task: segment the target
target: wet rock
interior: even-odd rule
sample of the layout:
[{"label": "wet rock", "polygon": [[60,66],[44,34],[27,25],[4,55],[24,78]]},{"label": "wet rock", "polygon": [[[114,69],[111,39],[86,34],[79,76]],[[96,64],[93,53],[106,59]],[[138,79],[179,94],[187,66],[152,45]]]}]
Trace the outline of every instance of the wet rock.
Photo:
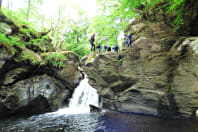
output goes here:
[{"label": "wet rock", "polygon": [[79,62],[79,57],[72,52],[68,52],[67,55],[67,61],[65,63],[66,67],[60,70],[58,70],[56,71],[58,75],[57,76],[62,80],[68,84],[67,86],[72,90],[78,85],[81,79],[81,73],[79,69],[78,70]]},{"label": "wet rock", "polygon": [[174,94],[166,94],[163,96],[162,97],[159,102],[158,109],[158,114],[164,117],[176,117],[178,114],[178,107],[174,97]]},{"label": "wet rock", "polygon": [[195,113],[196,117],[198,117],[198,113],[197,109]]},{"label": "wet rock", "polygon": [[0,118],[6,117],[10,115],[11,113],[10,109],[8,109],[1,101],[0,103]]},{"label": "wet rock", "polygon": [[[5,50],[7,49],[1,48],[0,49],[0,71],[2,69],[7,60],[9,60],[14,56],[10,54]],[[0,47],[1,47],[1,46],[0,45]]]},{"label": "wet rock", "polygon": [[36,98],[41,95],[46,98],[50,106],[50,107],[53,111],[67,104],[68,101],[67,100],[70,96],[71,93],[70,92],[67,87],[66,87],[59,81],[53,78],[46,75],[42,75],[44,76],[38,76],[34,77],[24,80],[18,82],[13,85],[8,87],[9,90],[7,94],[7,97],[5,98],[3,103],[9,108],[13,110],[19,109],[21,107],[27,106],[30,102],[30,101],[35,99]]},{"label": "wet rock", "polygon": [[17,68],[8,72],[7,73],[4,78],[3,86],[4,85],[8,85],[13,83],[18,79],[26,72],[26,74],[28,70],[24,68]]},{"label": "wet rock", "polygon": [[14,112],[13,114],[15,115],[19,115],[28,116],[40,114],[48,112],[51,112],[52,111],[49,104],[47,99],[44,96],[40,95],[38,96],[32,100],[26,105],[19,108],[15,111]]},{"label": "wet rock", "polygon": [[5,63],[5,61],[4,60],[0,60],[0,70],[2,68]]},{"label": "wet rock", "polygon": [[90,109],[90,112],[101,112],[102,111],[101,108],[97,107],[93,105],[89,105]]}]

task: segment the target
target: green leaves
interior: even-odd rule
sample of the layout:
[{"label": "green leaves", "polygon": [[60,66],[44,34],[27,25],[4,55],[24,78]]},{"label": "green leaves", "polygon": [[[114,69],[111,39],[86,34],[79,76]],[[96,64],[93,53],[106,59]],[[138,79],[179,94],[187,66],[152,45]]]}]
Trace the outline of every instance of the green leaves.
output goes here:
[{"label": "green leaves", "polygon": [[172,24],[174,28],[175,31],[179,30],[181,26],[182,24],[183,26],[183,9],[185,0],[170,0],[169,3],[171,5],[168,10],[170,12],[175,12],[177,15],[177,17],[173,20]]},{"label": "green leaves", "polygon": [[0,43],[5,44],[9,44],[10,42],[8,38],[7,38],[5,34],[0,33]]},{"label": "green leaves", "polygon": [[72,51],[78,55],[79,57],[83,57],[85,55],[90,52],[89,50],[87,38],[88,37],[87,34],[88,25],[86,24],[81,26],[73,25],[72,29],[71,29],[66,32],[65,32],[64,36],[64,40],[62,44],[63,48],[68,49],[66,50]]},{"label": "green leaves", "polygon": [[43,54],[44,57],[45,55],[43,64],[48,64],[48,63],[53,65],[55,67],[60,67],[64,68],[66,65],[64,63],[65,60],[66,62],[67,58],[64,54],[65,53],[59,52],[54,52],[49,54],[47,53],[48,54]]}]

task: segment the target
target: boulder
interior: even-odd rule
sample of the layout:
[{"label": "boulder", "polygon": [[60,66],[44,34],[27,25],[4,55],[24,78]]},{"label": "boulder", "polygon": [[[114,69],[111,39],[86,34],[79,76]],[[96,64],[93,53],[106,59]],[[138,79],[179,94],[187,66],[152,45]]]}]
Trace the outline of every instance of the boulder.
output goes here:
[{"label": "boulder", "polygon": [[90,112],[101,112],[102,111],[101,108],[97,107],[93,105],[89,105],[90,109]]},{"label": "boulder", "polygon": [[68,102],[67,98],[68,99],[70,97],[71,93],[68,89],[68,88],[63,85],[60,81],[56,80],[56,79],[46,75],[42,75],[44,76],[37,76],[24,80],[18,82],[6,88],[10,89],[9,90],[7,94],[7,96],[3,101],[3,102],[9,109],[16,110],[22,107],[22,108],[27,106],[33,100],[41,95],[44,97],[49,104],[50,107],[53,111],[67,104]]},{"label": "boulder", "polygon": [[47,100],[44,96],[40,95],[38,96],[29,102],[28,103],[28,104],[19,108],[15,111],[12,113],[15,115],[30,116],[44,113],[52,111],[49,104]]}]

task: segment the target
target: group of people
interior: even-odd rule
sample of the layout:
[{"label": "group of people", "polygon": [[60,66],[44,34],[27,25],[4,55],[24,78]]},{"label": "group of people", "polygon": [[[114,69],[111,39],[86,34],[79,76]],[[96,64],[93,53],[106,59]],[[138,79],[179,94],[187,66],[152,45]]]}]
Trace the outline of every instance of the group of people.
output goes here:
[{"label": "group of people", "polygon": [[[98,43],[96,47],[94,42],[95,40],[95,34],[93,34],[90,39],[89,42],[90,40],[91,46],[91,51],[95,51],[97,47],[97,49],[100,54],[102,47],[100,43]],[[105,45],[104,44],[103,51],[109,51],[109,52],[113,50],[113,51],[118,53],[119,51],[119,46],[117,45],[112,46],[112,47]],[[125,42],[128,48],[129,46],[130,48],[132,41],[132,34],[131,33],[126,36],[125,37]]]},{"label": "group of people", "polygon": [[[100,43],[96,44],[98,45],[96,47],[94,42],[95,40],[95,34],[93,34],[90,39],[89,42],[90,40],[91,46],[91,51],[95,51],[97,49],[100,54],[102,47]],[[113,47],[105,45],[104,44],[103,51],[107,51],[111,52],[112,50],[116,52],[119,52],[119,46],[117,45],[111,46]]]}]

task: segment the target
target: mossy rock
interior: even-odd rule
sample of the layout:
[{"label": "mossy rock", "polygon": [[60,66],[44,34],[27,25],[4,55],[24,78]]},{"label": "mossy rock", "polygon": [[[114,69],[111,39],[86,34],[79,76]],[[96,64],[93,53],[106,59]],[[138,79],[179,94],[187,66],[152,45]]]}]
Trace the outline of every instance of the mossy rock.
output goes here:
[{"label": "mossy rock", "polygon": [[12,30],[12,27],[6,23],[0,22],[0,33],[7,34],[5,35],[11,34]]}]

